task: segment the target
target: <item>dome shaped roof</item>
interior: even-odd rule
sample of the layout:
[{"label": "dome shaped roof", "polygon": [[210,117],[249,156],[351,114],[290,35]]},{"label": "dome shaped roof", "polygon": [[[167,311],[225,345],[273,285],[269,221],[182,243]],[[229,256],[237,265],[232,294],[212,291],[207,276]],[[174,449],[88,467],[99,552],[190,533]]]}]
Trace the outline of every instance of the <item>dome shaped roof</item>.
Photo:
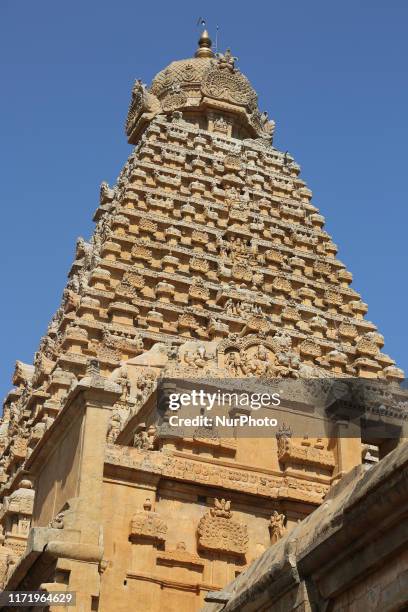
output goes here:
[{"label": "dome shaped roof", "polygon": [[234,58],[228,52],[224,55],[219,54],[216,58],[191,58],[183,60],[174,61],[154,78],[149,91],[160,99],[171,97],[176,93],[178,98],[185,97],[186,99],[204,96],[247,107],[252,110],[257,107],[257,95],[249,81],[234,65]]},{"label": "dome shaped roof", "polygon": [[211,41],[206,31],[204,31],[199,41],[199,45],[194,58],[174,61],[155,76],[149,91],[161,101],[169,96],[172,102],[186,102],[202,96],[244,106],[251,110],[255,109],[257,105],[257,95],[249,81],[235,66],[236,58],[232,56],[229,49],[223,54],[217,53],[215,56],[211,48]]},{"label": "dome shaped roof", "polygon": [[199,88],[205,73],[210,67],[213,60],[210,58],[190,58],[182,60],[173,61],[164,69],[155,76],[150,87],[150,91],[159,98],[175,85],[179,85],[187,87],[197,87]]},{"label": "dome shaped roof", "polygon": [[157,114],[178,111],[204,110],[214,108],[218,111],[236,114],[240,123],[247,126],[250,133],[257,137],[271,139],[274,125],[267,117],[267,113],[259,113],[257,95],[248,79],[235,66],[235,59],[228,48],[224,54],[218,53],[214,55],[211,49],[211,41],[206,31],[202,33],[195,57],[172,62],[155,76],[149,89],[138,80],[134,86],[126,126],[129,142],[135,142],[140,129]]}]

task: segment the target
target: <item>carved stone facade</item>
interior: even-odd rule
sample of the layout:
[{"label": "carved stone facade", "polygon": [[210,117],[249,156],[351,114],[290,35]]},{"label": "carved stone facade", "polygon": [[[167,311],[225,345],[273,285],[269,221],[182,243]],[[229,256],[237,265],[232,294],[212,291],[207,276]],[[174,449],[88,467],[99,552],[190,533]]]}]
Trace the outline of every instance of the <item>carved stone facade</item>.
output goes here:
[{"label": "carved stone facade", "polygon": [[297,610],[304,612],[329,609],[335,612],[392,610],[405,610],[408,603],[407,576],[408,569],[406,505],[408,501],[407,485],[408,445],[406,441],[368,471],[359,465],[332,489],[324,504],[266,551],[244,572],[222,590],[208,594],[203,612],[264,612],[272,610]]},{"label": "carved stone facade", "polygon": [[407,398],[397,389],[403,373],[382,350],[383,338],[364,316],[368,308],[351,285],[352,276],[336,256],[337,251],[293,157],[272,147],[273,123],[258,109],[257,95],[230,52],[214,55],[208,35],[204,31],[194,58],[173,62],[153,79],[151,87],[135,81],[125,130],[134,148],[113,188],[102,182],[95,231],[89,242],[80,237],[62,300],[30,365],[18,361],[0,425],[0,588],[76,590],[79,610],[128,611],[130,606],[143,610],[199,610],[207,593],[221,588],[319,506],[332,485],[362,460],[364,438],[294,438],[289,428],[263,440],[223,438],[215,429],[200,427],[192,434],[172,439],[166,419],[158,428],[152,417],[158,379],[177,377],[256,380],[365,377],[394,383],[396,410],[404,411]]}]

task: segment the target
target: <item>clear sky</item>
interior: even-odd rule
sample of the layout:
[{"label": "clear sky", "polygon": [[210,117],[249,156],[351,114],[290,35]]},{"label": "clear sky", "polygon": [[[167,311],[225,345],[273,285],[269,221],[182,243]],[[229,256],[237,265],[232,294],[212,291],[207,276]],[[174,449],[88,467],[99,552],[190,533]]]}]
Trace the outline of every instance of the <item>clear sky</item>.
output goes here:
[{"label": "clear sky", "polygon": [[369,305],[368,318],[376,323],[386,339],[385,349],[407,373],[407,229],[408,225],[407,128],[408,91],[407,72],[408,42],[408,2],[404,0],[322,0],[194,2],[189,1],[149,2],[93,0],[64,2],[53,0],[0,0],[1,94],[0,98],[1,252],[1,355],[0,392],[3,396],[11,386],[10,379],[16,358],[31,363],[39,341],[58,306],[79,234],[88,238],[93,230],[92,215],[98,204],[99,184],[103,180],[113,183],[132,148],[126,143],[123,126],[135,77],[149,83],[154,75],[172,60],[192,56],[199,33],[196,23],[199,16],[206,17],[211,35],[219,24],[219,51],[228,46],[239,59],[239,65],[260,94],[260,105],[277,123],[275,146],[291,153],[302,167],[302,175],[314,193],[314,203],[328,219],[326,228],[339,246],[339,257],[354,274],[353,286]]}]

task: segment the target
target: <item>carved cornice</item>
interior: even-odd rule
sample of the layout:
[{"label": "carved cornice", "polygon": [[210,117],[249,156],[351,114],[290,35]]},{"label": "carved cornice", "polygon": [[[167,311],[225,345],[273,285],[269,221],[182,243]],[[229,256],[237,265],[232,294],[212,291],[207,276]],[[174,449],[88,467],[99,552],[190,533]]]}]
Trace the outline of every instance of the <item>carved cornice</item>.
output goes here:
[{"label": "carved cornice", "polygon": [[324,478],[312,479],[285,476],[281,473],[274,473],[259,471],[250,471],[244,468],[223,463],[205,462],[174,454],[168,454],[152,451],[143,452],[133,448],[111,446],[106,449],[105,458],[105,464],[141,472],[145,471],[149,472],[153,471],[165,478],[196,483],[228,490],[235,490],[272,499],[282,499],[304,502],[317,505],[321,503],[329,488],[328,479],[327,484],[323,483]]},{"label": "carved cornice", "polygon": [[278,444],[278,457],[280,462],[286,466],[293,464],[297,465],[314,466],[330,470],[333,470],[335,466],[335,460],[333,452],[316,448],[310,444],[304,445],[297,443],[291,439],[286,437],[280,437]]},{"label": "carved cornice", "polygon": [[197,555],[186,550],[184,542],[180,542],[175,550],[165,551],[158,551],[156,559],[160,563],[168,565],[174,565],[197,568],[201,571],[204,569],[205,561]]}]

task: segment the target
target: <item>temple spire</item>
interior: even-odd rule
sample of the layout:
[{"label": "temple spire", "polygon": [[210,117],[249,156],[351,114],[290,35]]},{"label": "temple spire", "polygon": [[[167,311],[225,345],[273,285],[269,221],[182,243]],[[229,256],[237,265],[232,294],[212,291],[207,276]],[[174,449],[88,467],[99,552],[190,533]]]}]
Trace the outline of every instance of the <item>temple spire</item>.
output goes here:
[{"label": "temple spire", "polygon": [[202,33],[198,42],[198,47],[195,54],[195,57],[200,58],[208,58],[213,57],[214,54],[212,50],[212,42],[206,29]]}]

